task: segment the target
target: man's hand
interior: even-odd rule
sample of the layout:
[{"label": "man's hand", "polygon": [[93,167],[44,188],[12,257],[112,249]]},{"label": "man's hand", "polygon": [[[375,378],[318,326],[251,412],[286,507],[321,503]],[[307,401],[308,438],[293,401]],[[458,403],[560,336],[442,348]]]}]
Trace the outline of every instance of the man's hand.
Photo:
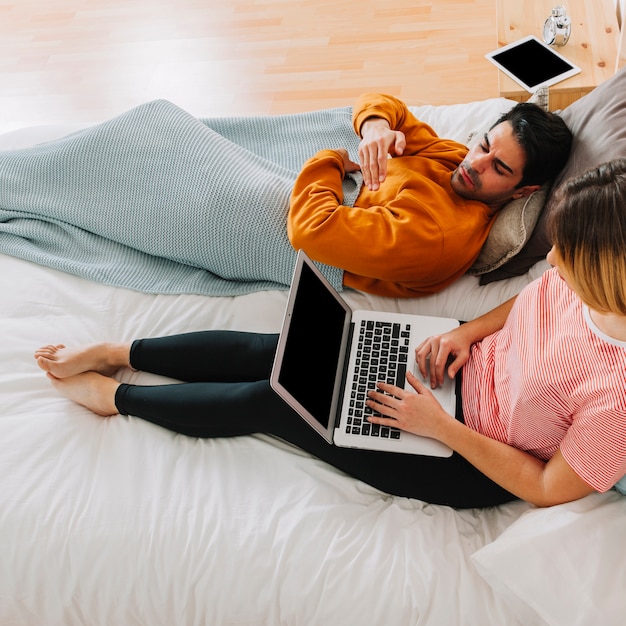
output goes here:
[{"label": "man's hand", "polygon": [[348,151],[344,148],[339,148],[335,150],[343,159],[344,172],[349,173],[355,172],[361,169],[359,164],[352,161],[349,157]]},{"label": "man's hand", "polygon": [[364,183],[370,190],[375,191],[386,178],[387,172],[387,162],[388,156],[401,156],[406,146],[406,139],[403,132],[391,130],[388,122],[381,118],[368,118],[362,125],[360,130],[362,139],[359,145],[359,157]]}]

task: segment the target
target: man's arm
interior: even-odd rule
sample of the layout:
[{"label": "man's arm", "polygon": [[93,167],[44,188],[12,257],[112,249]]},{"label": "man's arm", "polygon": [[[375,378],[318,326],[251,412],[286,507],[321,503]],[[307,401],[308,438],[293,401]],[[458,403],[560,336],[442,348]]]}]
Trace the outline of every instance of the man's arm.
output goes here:
[{"label": "man's arm", "polygon": [[[295,249],[304,249],[314,260],[341,268],[354,275],[390,284],[410,284],[415,288],[427,289],[431,281],[439,280],[457,262],[457,258],[443,259],[441,237],[416,235],[416,230],[438,232],[436,222],[424,211],[420,220],[414,219],[412,224],[406,214],[420,215],[420,209],[410,197],[401,196],[391,199],[385,204],[364,207],[343,205],[343,182],[345,162],[340,151],[322,150],[305,164],[293,187],[287,225],[288,236]],[[403,296],[411,295],[408,288],[403,290]]]},{"label": "man's arm", "polygon": [[354,104],[352,116],[353,127],[357,135],[361,136],[363,123],[370,118],[377,118],[387,120],[390,130],[401,130],[408,120],[415,120],[415,118],[410,112],[407,106],[399,99],[389,95],[383,94],[367,93],[361,95]]},{"label": "man's arm", "polygon": [[397,228],[391,212],[384,207],[371,207],[366,211],[361,208],[343,205],[343,181],[346,165],[350,163],[344,151],[322,150],[305,164],[293,187],[287,225],[288,236],[294,248],[305,250],[314,260],[341,268],[354,274],[386,280],[388,272],[395,273],[397,259],[403,258],[401,252],[395,257],[389,257],[389,253],[395,242],[406,236],[401,232],[395,237],[390,235]]},{"label": "man's arm", "polygon": [[387,169],[387,160],[389,156],[395,157],[407,154],[415,154],[423,148],[440,140],[430,127],[416,119],[404,102],[390,95],[369,93],[361,95],[353,107],[353,126],[356,133],[362,138],[359,148],[359,157],[365,185],[372,190],[377,190],[386,177]]},{"label": "man's arm", "polygon": [[406,146],[406,137],[402,131],[391,130],[389,123],[386,119],[375,117],[369,117],[363,123],[360,128],[361,141],[359,145],[359,160],[364,183],[370,190],[375,191],[386,178],[388,156],[401,156]]}]

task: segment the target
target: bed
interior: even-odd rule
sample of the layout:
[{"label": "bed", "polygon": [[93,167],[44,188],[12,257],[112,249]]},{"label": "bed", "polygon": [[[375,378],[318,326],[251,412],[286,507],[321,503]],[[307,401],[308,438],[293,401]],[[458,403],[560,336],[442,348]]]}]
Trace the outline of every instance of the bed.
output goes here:
[{"label": "bed", "polygon": [[[626,613],[626,573],[621,560],[626,550],[626,499],[615,490],[568,504],[539,510],[521,501],[486,510],[458,510],[383,494],[268,436],[202,440],[179,436],[132,417],[99,418],[57,394],[35,364],[32,350],[49,342],[72,344],[218,328],[271,332],[279,330],[287,293],[279,288],[224,298],[187,294],[152,294],[96,282],[4,254],[0,256],[0,332],[3,356],[0,362],[0,622],[3,626],[276,625],[280,624],[519,625],[622,624]],[[394,300],[349,291],[344,294],[351,306],[471,319],[518,292],[546,269],[544,196],[510,210],[490,253],[478,261],[473,271],[439,294],[422,299]],[[623,71],[563,112],[576,137],[563,178],[610,157],[626,156],[626,75]],[[501,98],[457,105],[412,107],[443,136],[467,142],[513,103]],[[31,145],[77,130],[69,127],[26,128],[0,137],[1,149]],[[123,370],[118,377],[127,382],[156,383],[155,376]]]}]

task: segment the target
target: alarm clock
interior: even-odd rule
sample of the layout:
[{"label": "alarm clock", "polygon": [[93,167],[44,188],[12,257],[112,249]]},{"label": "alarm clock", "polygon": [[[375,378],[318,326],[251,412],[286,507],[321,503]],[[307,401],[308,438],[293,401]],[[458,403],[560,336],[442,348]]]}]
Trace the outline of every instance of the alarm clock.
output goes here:
[{"label": "alarm clock", "polygon": [[551,14],[545,21],[543,29],[543,39],[545,43],[549,45],[564,46],[567,42],[571,33],[571,19],[567,16],[565,6],[559,5],[552,9]]}]

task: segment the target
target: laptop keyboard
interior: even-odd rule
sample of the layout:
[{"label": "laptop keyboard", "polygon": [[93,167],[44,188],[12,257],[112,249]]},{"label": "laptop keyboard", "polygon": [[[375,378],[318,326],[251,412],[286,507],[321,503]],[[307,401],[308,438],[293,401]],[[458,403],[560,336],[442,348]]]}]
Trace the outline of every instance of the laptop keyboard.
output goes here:
[{"label": "laptop keyboard", "polygon": [[382,381],[404,388],[409,347],[410,325],[405,323],[377,322],[369,320],[361,322],[357,339],[357,353],[355,373],[350,392],[350,404],[346,430],[348,434],[391,439],[400,439],[400,429],[372,424],[366,418],[371,415],[380,415],[365,404],[368,392],[376,387],[377,382]]}]

